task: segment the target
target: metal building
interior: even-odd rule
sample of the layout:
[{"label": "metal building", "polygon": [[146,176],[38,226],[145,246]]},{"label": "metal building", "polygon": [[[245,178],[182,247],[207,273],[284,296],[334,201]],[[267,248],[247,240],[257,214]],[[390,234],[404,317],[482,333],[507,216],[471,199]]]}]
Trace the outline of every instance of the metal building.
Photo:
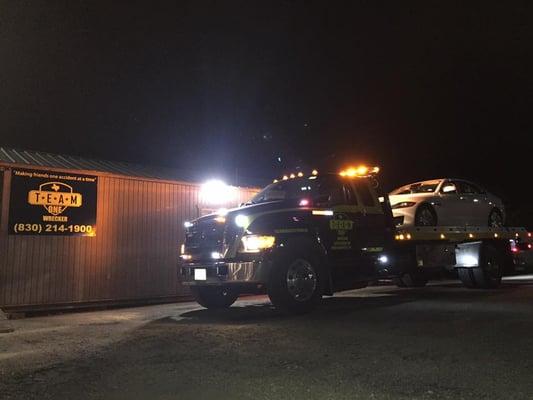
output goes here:
[{"label": "metal building", "polygon": [[[41,308],[81,306],[100,302],[119,303],[168,300],[188,295],[187,290],[178,282],[177,269],[179,246],[184,240],[183,223],[207,211],[200,194],[201,186],[176,177],[174,172],[113,162],[27,151],[0,148],[0,308],[11,311]],[[250,198],[257,190],[253,188],[233,188],[234,192],[220,207],[231,207]]]}]

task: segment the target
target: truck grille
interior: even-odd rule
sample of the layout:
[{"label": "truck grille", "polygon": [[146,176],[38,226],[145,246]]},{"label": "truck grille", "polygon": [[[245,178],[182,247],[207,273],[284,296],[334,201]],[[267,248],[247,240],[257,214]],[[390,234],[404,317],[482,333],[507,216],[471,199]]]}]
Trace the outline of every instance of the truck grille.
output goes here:
[{"label": "truck grille", "polygon": [[217,222],[214,218],[210,219],[205,219],[195,222],[193,226],[187,229],[185,239],[185,252],[193,257],[193,259],[210,259],[212,252],[223,252],[224,242],[224,232],[225,224]]}]

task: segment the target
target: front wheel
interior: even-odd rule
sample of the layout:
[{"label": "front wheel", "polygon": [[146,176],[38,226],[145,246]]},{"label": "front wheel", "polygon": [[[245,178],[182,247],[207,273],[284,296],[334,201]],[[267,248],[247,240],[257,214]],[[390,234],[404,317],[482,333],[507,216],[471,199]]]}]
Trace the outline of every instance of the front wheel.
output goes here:
[{"label": "front wheel", "polygon": [[321,278],[318,263],[315,258],[304,255],[295,255],[282,257],[274,263],[271,278],[268,289],[268,294],[271,301],[275,307],[295,314],[308,312],[315,308],[322,296],[321,283]]},{"label": "front wheel", "polygon": [[437,226],[437,216],[435,212],[431,206],[424,204],[417,209],[415,216],[415,226]]},{"label": "front wheel", "polygon": [[235,302],[238,297],[238,293],[235,292],[230,289],[222,287],[200,287],[192,286],[191,291],[197,303],[206,308],[211,309],[219,309],[228,308]]}]

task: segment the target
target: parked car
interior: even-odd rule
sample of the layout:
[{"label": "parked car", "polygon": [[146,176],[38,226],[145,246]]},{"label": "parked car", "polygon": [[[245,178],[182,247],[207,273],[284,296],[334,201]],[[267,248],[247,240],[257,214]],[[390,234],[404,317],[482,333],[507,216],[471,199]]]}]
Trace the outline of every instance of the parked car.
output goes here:
[{"label": "parked car", "polygon": [[397,226],[482,226],[499,227],[504,225],[505,217],[505,210],[502,200],[474,183],[460,179],[443,178],[414,183],[403,186],[391,192],[389,196],[395,222]]}]

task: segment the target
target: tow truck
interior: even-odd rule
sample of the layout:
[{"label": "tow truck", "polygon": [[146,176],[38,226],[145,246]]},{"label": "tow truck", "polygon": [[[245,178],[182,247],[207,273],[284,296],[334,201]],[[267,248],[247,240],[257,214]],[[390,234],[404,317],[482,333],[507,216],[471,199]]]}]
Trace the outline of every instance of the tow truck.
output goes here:
[{"label": "tow truck", "polygon": [[286,175],[266,187],[245,204],[235,209],[221,210],[186,223],[185,242],[181,245],[180,278],[183,284],[189,287],[197,302],[207,308],[228,308],[242,294],[266,293],[275,307],[293,313],[302,313],[312,310],[324,295],[331,295],[339,291],[362,288],[379,278],[392,278],[398,286],[424,286],[434,271],[445,270],[456,273],[465,286],[472,288],[493,288],[499,285],[503,275],[513,270],[514,260],[509,240],[524,250],[531,248],[531,234],[522,228],[452,227],[418,227],[396,230],[388,197],[380,191],[377,179],[378,167],[348,167],[339,173],[320,174],[315,170],[306,175],[302,172]]}]

